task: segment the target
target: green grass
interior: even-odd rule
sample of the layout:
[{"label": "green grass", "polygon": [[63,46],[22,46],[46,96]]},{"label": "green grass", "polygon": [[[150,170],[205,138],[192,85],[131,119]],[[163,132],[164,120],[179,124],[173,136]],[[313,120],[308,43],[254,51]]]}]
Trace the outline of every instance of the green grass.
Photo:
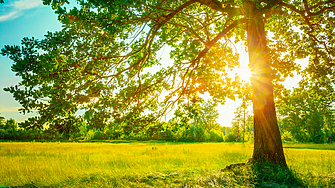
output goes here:
[{"label": "green grass", "polygon": [[[38,187],[46,186],[57,187],[214,187],[237,187],[241,186],[252,187],[290,187],[296,183],[290,184],[290,180],[283,180],[286,176],[284,172],[280,171],[260,173],[256,172],[249,166],[228,172],[221,172],[220,170],[231,164],[245,162],[252,156],[253,145],[236,143],[218,143],[180,144],[145,142],[115,143],[57,143],[1,142],[0,147],[0,186],[15,186]],[[301,182],[300,186],[310,186],[335,187],[335,154],[334,145],[294,144],[284,144],[287,162],[295,178]]]}]

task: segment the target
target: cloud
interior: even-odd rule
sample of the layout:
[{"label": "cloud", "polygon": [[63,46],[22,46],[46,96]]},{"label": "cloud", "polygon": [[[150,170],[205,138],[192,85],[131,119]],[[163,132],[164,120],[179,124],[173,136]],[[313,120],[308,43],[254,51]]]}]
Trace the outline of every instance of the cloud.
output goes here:
[{"label": "cloud", "polygon": [[23,15],[24,11],[25,10],[34,8],[39,6],[42,5],[42,1],[40,0],[19,0],[7,5],[3,5],[5,8],[6,6],[6,12],[2,11],[0,11],[0,22],[6,21],[7,20],[14,19]]},{"label": "cloud", "polygon": [[18,112],[18,109],[22,108],[20,107],[6,107],[3,105],[1,105],[0,108],[0,113],[5,112]]},{"label": "cloud", "polygon": [[18,0],[20,1],[15,1],[13,6],[14,6],[15,9],[17,9],[21,10],[34,8],[42,4],[41,0]]},{"label": "cloud", "polygon": [[19,16],[18,13],[18,11],[13,11],[15,12],[10,12],[9,14],[0,16],[0,22],[3,21],[10,20],[8,19],[13,19]]}]

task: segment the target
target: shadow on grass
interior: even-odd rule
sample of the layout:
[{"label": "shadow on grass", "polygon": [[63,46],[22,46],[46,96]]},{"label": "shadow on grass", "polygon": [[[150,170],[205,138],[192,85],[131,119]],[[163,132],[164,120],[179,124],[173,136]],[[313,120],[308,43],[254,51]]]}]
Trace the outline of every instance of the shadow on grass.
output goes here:
[{"label": "shadow on grass", "polygon": [[293,142],[289,142],[287,143],[283,143],[283,148],[290,149],[307,149],[324,150],[335,150],[335,144],[333,143],[324,143],[320,144],[312,143],[305,143]]},{"label": "shadow on grass", "polygon": [[105,176],[101,174],[91,174],[87,176],[73,179],[63,183],[59,186],[64,187],[306,187],[295,175],[295,174],[288,169],[283,169],[277,166],[271,167],[258,167],[247,164],[248,165],[239,166],[235,168],[231,168],[229,171],[221,172],[217,170],[188,171],[170,172],[163,173],[157,172],[139,175],[131,175],[131,174],[118,178]]},{"label": "shadow on grass", "polygon": [[253,187],[307,187],[295,172],[286,167],[282,167],[278,165],[267,163],[258,164],[246,163],[241,163],[239,164],[235,164],[228,166],[224,169],[221,170],[224,174],[228,176],[237,180],[237,184],[240,186]]},{"label": "shadow on grass", "polygon": [[286,146],[285,148],[285,146],[282,148],[289,149],[305,149],[320,150],[335,150],[335,146],[329,145],[328,147],[326,146],[321,147],[317,146],[312,147],[314,146]]},{"label": "shadow on grass", "polygon": [[36,185],[33,183],[29,183],[31,184],[27,184],[19,186],[6,186],[0,187],[1,188],[5,187],[4,188],[6,187],[7,188],[7,187],[10,188],[36,188],[40,187]]},{"label": "shadow on grass", "polygon": [[[95,174],[88,174],[84,176],[70,178],[65,181],[58,184],[50,185],[45,187],[69,187],[73,188],[96,187],[134,187],[138,188],[145,187],[150,187],[154,188],[159,187],[173,188],[178,187],[182,188],[187,187],[258,187],[279,188],[304,187],[335,187],[335,177],[330,181],[325,181],[324,176],[318,176],[310,174],[297,174],[289,169],[280,167],[275,165],[271,166],[256,166],[249,164],[233,167],[227,171],[221,172],[217,170],[186,171],[168,172],[155,172],[137,175],[129,173],[128,175],[117,177],[99,173]],[[28,184],[20,187],[44,187],[38,185]],[[298,178],[304,178],[302,180]]]},{"label": "shadow on grass", "polygon": [[251,172],[253,176],[253,181],[255,182],[255,186],[258,187],[306,187],[306,185],[304,185],[303,180],[299,179],[297,174],[293,171],[287,167],[281,167],[280,165],[268,164],[251,164]]}]

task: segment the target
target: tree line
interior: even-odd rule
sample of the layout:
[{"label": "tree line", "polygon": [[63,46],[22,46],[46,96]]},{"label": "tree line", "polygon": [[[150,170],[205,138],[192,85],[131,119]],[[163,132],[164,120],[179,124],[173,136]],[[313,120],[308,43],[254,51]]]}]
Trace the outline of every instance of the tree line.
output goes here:
[{"label": "tree line", "polygon": [[125,121],[98,121],[99,117],[91,117],[86,114],[72,117],[70,121],[65,121],[53,122],[46,125],[39,125],[33,124],[31,119],[24,122],[18,123],[13,119],[6,120],[1,116],[0,129],[0,139],[11,140],[62,140],[73,141],[96,140],[137,140],[141,141],[150,140],[158,140],[184,142],[203,142],[208,141],[212,142],[233,141],[222,132],[222,128],[216,120],[219,114],[217,108],[217,103],[211,100],[204,100],[199,98],[196,102],[188,101],[180,102],[178,106],[175,110],[172,117],[167,122],[159,119],[153,121],[145,117],[135,116]]},{"label": "tree line", "polygon": [[[81,116],[71,117],[71,124],[61,121],[52,123],[47,126],[32,124],[30,120],[24,122],[18,123],[12,118],[6,120],[4,117],[0,116],[0,139],[11,140],[68,140],[72,141],[87,140],[160,140],[168,141],[187,142],[253,142],[254,136],[253,116],[250,109],[251,103],[245,100],[235,111],[233,120],[230,127],[222,127],[217,121],[219,114],[217,107],[218,103],[210,99],[206,100],[196,96],[185,100],[180,100],[172,116],[169,120],[159,119],[152,121],[143,117],[134,117],[123,122],[115,121],[99,121],[99,117],[92,117],[85,114]],[[286,89],[282,89],[276,100],[276,104],[278,111],[278,119],[281,136],[284,142],[302,142],[325,143],[332,143],[335,139],[335,119],[334,98],[333,94],[327,93],[325,88],[321,88],[316,84],[308,83],[302,79],[297,88],[290,90]]]},{"label": "tree line", "polygon": [[326,87],[322,87],[322,82],[307,82],[303,80],[299,83],[299,87],[293,89],[292,91],[283,89],[277,100],[278,117],[279,125],[284,140],[289,141],[306,142],[323,143],[327,142],[332,143],[335,138],[335,118],[334,97],[334,93],[329,91]]}]

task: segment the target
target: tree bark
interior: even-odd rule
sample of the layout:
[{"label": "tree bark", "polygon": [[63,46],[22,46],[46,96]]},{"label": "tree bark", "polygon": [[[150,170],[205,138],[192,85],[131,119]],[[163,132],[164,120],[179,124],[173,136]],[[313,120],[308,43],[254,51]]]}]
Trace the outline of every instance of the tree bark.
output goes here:
[{"label": "tree bark", "polygon": [[249,0],[244,6],[245,13],[248,20],[246,25],[247,33],[247,38],[249,58],[249,67],[253,74],[251,77],[251,82],[253,93],[253,99],[252,97],[254,116],[254,143],[253,162],[262,163],[266,161],[274,164],[278,164],[282,166],[287,166],[283,150],[281,138],[277,121],[273,92],[273,88],[270,63],[269,52],[267,47],[265,27],[264,26],[263,15],[259,13],[253,2]]},{"label": "tree bark", "polygon": [[243,108],[244,110],[244,117],[243,118],[244,122],[243,122],[244,124],[243,127],[244,125],[243,130],[243,143],[244,145],[245,133],[245,126],[246,122],[245,117],[245,108]]}]

